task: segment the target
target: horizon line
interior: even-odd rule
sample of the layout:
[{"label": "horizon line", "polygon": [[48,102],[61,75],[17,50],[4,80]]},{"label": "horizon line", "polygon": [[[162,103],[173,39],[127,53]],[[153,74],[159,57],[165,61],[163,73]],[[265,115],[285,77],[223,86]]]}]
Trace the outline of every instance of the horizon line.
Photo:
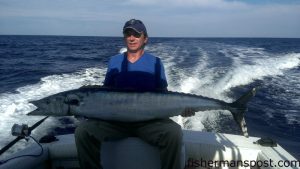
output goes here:
[{"label": "horizon line", "polygon": [[[299,39],[300,37],[285,37],[277,36],[279,37],[264,36],[266,37],[260,36],[251,36],[253,37],[247,36],[194,36],[196,37],[188,36],[152,36],[148,37],[151,39],[152,38],[192,38],[190,39],[195,38],[264,38],[277,39],[275,38],[282,39]],[[74,37],[100,37],[119,38],[123,38],[123,36],[110,35],[106,36],[102,35],[68,35],[50,34],[44,34],[46,35],[38,34],[0,34],[0,36],[57,36]]]}]

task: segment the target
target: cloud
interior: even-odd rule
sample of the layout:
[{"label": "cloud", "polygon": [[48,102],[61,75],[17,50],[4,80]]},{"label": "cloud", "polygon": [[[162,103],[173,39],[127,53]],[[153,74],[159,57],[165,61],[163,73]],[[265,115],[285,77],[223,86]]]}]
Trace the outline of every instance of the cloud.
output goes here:
[{"label": "cloud", "polygon": [[11,0],[2,0],[0,3],[0,24],[5,26],[7,30],[3,30],[0,26],[0,34],[5,33],[8,29],[11,33],[19,29],[28,30],[40,25],[44,30],[53,34],[58,33],[60,29],[75,35],[79,33],[84,34],[105,35],[103,36],[115,35],[120,36],[120,30],[126,20],[131,18],[135,18],[143,20],[148,28],[150,35],[157,36],[188,36],[192,37],[205,36],[253,36],[300,37],[300,24],[299,20],[300,14],[300,4],[281,4],[267,3],[263,4],[251,3],[245,3],[249,1],[204,0],[100,0],[88,0],[84,1],[80,0],[29,0],[25,1]]}]

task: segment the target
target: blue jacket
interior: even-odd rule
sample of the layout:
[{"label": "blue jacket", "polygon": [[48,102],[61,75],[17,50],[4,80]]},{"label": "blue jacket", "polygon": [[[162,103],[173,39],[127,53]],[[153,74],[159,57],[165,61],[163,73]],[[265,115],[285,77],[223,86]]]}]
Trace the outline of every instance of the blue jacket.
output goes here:
[{"label": "blue jacket", "polygon": [[139,91],[146,91],[167,90],[167,82],[163,65],[159,58],[145,52],[140,59],[133,63],[128,62],[126,53],[116,55],[111,58],[108,65],[108,69],[105,77],[104,86],[126,89],[133,89]]}]

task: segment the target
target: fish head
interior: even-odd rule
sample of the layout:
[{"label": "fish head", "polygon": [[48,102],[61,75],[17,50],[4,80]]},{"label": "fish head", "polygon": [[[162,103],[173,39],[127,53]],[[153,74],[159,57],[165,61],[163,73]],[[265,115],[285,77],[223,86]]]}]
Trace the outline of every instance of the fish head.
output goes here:
[{"label": "fish head", "polygon": [[58,94],[50,96],[49,96],[45,98],[38,100],[30,102],[31,103],[38,108],[28,114],[29,115],[39,115],[46,116],[44,115],[51,116],[64,116],[68,115],[69,111],[69,104],[65,101],[67,100],[67,96],[64,94]]}]

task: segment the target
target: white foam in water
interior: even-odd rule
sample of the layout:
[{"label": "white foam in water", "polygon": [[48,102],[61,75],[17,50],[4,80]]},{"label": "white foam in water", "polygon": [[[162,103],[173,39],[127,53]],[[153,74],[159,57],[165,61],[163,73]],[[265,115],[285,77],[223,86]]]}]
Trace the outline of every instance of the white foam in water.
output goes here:
[{"label": "white foam in water", "polygon": [[127,51],[127,49],[128,48],[124,47],[120,49],[119,52],[120,53],[128,52]]},{"label": "white foam in water", "polygon": [[200,92],[201,94],[201,89],[207,82],[212,80],[212,76],[205,76],[205,74],[209,72],[209,70],[204,72],[203,70],[206,70],[208,65],[208,62],[209,58],[207,53],[200,48],[198,48],[201,57],[198,57],[197,65],[195,67],[193,71],[194,72],[189,72],[189,76],[184,78],[184,79],[181,83],[180,87],[180,91],[185,93],[189,93],[194,90],[196,89],[199,95]]},{"label": "white foam in water", "polygon": [[[252,48],[240,47],[234,49],[233,53],[240,57],[226,56],[234,60],[230,70],[221,78],[217,81],[213,78],[219,75],[215,72],[219,71],[213,67],[207,68],[209,64],[209,57],[202,53],[202,57],[192,72],[179,73],[181,77],[182,81],[178,91],[188,93],[193,92],[193,93],[230,102],[234,101],[233,98],[229,98],[225,93],[234,87],[250,84],[256,80],[261,80],[266,77],[272,77],[284,74],[286,70],[294,68],[300,65],[300,53],[293,53],[277,56],[271,56],[261,48]],[[196,117],[189,118],[183,118],[179,116],[172,119],[186,128],[196,130],[203,130],[204,128],[202,121],[211,120],[212,124],[218,113],[217,111],[211,111],[209,112],[198,113]],[[172,61],[167,68],[170,68],[179,72],[184,72],[184,70],[173,69],[177,65],[169,55],[167,60]],[[295,123],[295,116],[293,115],[286,116],[289,123]],[[230,115],[229,111],[224,113],[223,115]],[[178,89],[176,86],[170,89]],[[172,82],[172,79],[167,79]],[[217,125],[211,124],[215,126]]]},{"label": "white foam in water", "polygon": [[300,64],[300,54],[287,54],[282,56],[276,57],[257,59],[254,60],[255,65],[250,65],[242,64],[234,65],[233,69],[222,79],[214,86],[214,88],[219,90],[218,92],[220,93],[228,90],[233,87],[249,84],[256,80],[260,80],[264,78],[265,77],[270,77],[274,76],[283,75],[285,70],[287,70],[296,67]]},{"label": "white foam in water", "polygon": [[[104,79],[104,74],[107,69],[93,68],[90,68],[77,72],[69,74],[55,75],[49,76],[42,78],[40,82],[36,84],[30,85],[25,86],[17,89],[17,93],[6,93],[0,94],[0,112],[1,116],[0,121],[0,132],[1,138],[0,145],[2,146],[6,144],[14,138],[10,134],[10,130],[13,124],[16,123],[20,124],[21,123],[29,124],[29,126],[33,124],[43,117],[35,116],[27,116],[26,114],[35,109],[35,106],[29,103],[31,101],[36,100],[64,91],[78,88],[84,85],[90,85],[101,84]],[[58,124],[49,123],[47,127],[52,126]]]}]

